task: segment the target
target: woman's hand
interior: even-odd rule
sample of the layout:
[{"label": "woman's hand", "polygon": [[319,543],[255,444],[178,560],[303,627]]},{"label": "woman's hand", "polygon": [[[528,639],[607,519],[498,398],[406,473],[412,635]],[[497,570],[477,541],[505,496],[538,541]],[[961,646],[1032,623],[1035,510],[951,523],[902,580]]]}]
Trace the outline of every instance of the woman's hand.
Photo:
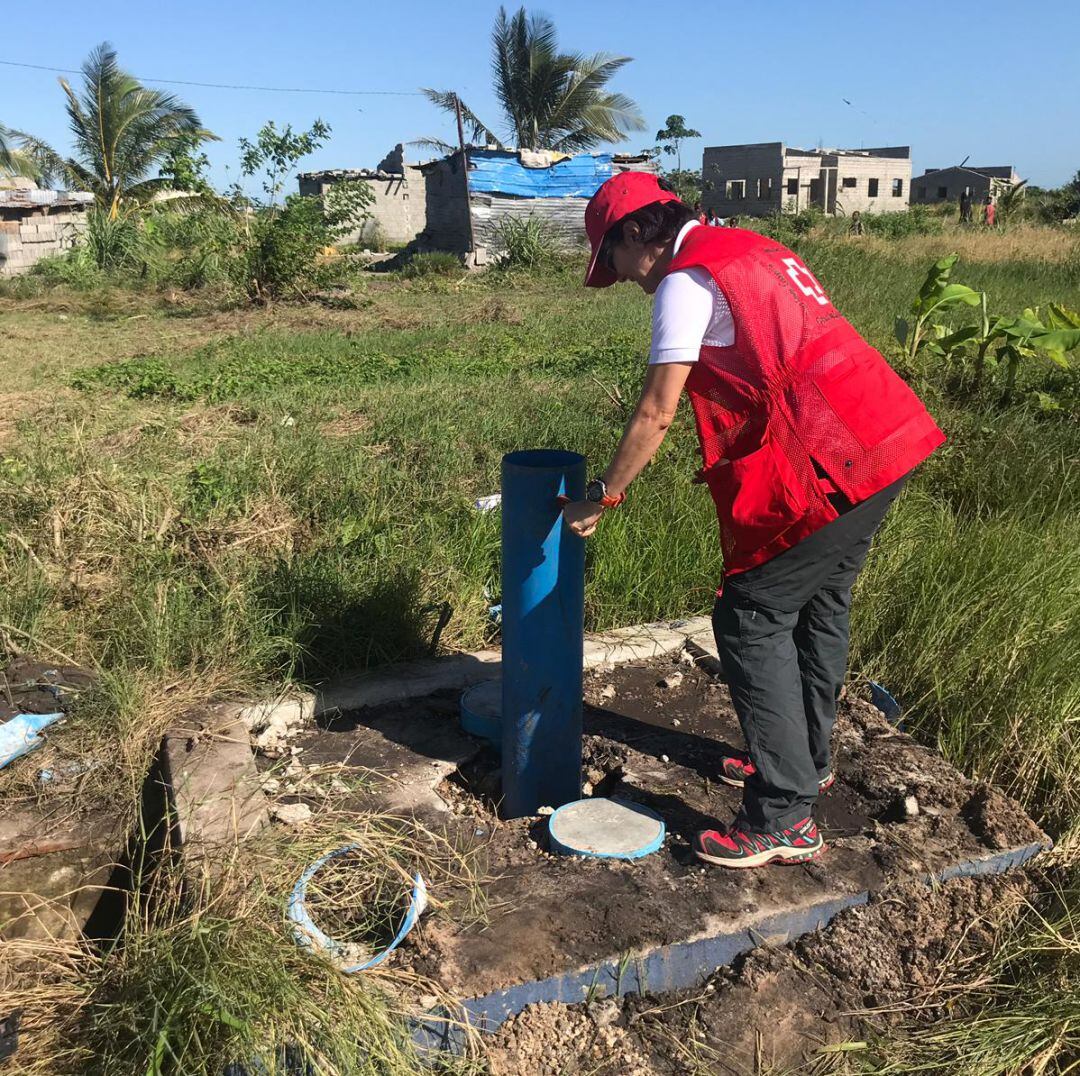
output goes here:
[{"label": "woman's hand", "polygon": [[563,516],[570,529],[579,536],[584,538],[590,536],[595,530],[599,520],[605,509],[597,503],[589,501],[568,502],[563,508]]}]

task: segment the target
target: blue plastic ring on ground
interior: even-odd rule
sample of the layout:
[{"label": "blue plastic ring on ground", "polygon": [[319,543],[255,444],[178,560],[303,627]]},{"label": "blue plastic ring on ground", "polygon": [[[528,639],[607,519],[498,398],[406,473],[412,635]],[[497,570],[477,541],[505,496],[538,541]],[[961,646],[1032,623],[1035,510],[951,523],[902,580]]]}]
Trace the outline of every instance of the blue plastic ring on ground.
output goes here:
[{"label": "blue plastic ring on ground", "polygon": [[[323,856],[305,869],[293,889],[287,908],[287,917],[294,925],[294,936],[300,945],[310,949],[323,951],[340,961],[345,951],[344,944],[326,935],[315,925],[306,908],[307,886],[314,875],[330,860],[358,850],[362,847],[354,842]],[[419,872],[414,876],[409,905],[404,919],[396,935],[386,948],[365,962],[348,966],[339,966],[339,970],[346,974],[351,974],[372,968],[383,962],[392,951],[397,948],[412,929],[427,906],[427,886]]]}]

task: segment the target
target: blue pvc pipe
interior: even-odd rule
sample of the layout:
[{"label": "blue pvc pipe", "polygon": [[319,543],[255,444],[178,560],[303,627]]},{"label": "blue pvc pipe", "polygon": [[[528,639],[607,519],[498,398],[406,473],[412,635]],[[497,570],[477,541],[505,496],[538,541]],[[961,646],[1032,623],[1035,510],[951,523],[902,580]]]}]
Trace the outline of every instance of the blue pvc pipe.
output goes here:
[{"label": "blue pvc pipe", "polygon": [[508,818],[534,815],[540,806],[559,807],[581,797],[584,541],[565,528],[557,499],[561,493],[576,501],[585,497],[585,457],[575,453],[550,449],[509,453],[502,460],[502,633],[503,809]]}]

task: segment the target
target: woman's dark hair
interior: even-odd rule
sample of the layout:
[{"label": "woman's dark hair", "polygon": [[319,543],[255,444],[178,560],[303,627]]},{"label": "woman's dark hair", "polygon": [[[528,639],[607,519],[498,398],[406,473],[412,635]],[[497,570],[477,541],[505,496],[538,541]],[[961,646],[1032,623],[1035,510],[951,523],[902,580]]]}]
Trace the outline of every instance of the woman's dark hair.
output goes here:
[{"label": "woman's dark hair", "polygon": [[[641,241],[647,243],[666,243],[674,239],[685,224],[696,218],[697,214],[681,200],[650,203],[620,219],[606,232],[601,246],[599,264],[612,268],[611,257],[614,247],[623,241],[623,229],[628,222],[634,221],[639,227]],[[664,179],[659,179],[658,184],[662,190],[674,193],[672,188]]]}]

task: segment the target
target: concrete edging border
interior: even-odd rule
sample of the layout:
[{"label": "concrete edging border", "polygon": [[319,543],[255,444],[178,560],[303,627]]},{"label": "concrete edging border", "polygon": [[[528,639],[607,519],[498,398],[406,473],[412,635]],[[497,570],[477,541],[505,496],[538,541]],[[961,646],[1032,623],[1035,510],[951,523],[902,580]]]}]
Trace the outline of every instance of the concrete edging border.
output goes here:
[{"label": "concrete edging border", "polygon": [[[609,959],[542,980],[521,983],[481,997],[461,1000],[456,1013],[440,1008],[414,1020],[413,1041],[423,1049],[462,1052],[470,1034],[491,1032],[528,1006],[541,1003],[580,1004],[592,996],[599,998],[637,994],[661,994],[701,984],[720,967],[731,964],[738,956],[760,946],[788,944],[803,935],[827,925],[839,912],[870,902],[871,890],[864,890],[789,912],[770,915],[728,931],[628,954],[628,959]],[[956,878],[1001,874],[1024,864],[1049,846],[1038,842],[972,859],[923,876],[923,882],[930,886]]]},{"label": "concrete edging border", "polygon": [[[305,720],[331,713],[423,697],[441,690],[464,689],[484,680],[496,678],[501,674],[501,652],[494,650],[482,650],[476,652],[400,663],[379,671],[346,677],[321,685],[314,691],[302,691],[240,707],[237,715],[243,722],[261,724],[276,716],[285,715]],[[711,631],[711,621],[707,616],[635,625],[585,636],[583,668],[588,669],[607,664],[620,664],[662,656]]]}]

